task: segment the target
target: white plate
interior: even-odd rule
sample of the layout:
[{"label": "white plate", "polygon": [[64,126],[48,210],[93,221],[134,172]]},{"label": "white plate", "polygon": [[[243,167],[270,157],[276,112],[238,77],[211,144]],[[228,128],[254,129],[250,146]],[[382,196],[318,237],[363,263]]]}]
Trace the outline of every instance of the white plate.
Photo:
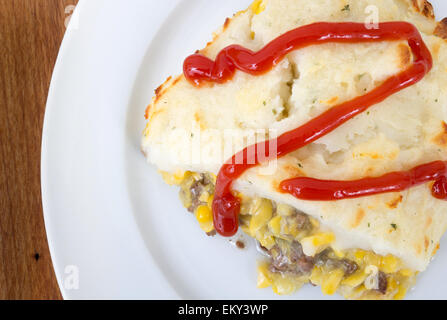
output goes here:
[{"label": "white plate", "polygon": [[[113,298],[140,299],[165,298],[216,299],[220,298],[247,299],[324,299],[318,288],[307,286],[294,295],[286,297],[277,297],[270,289],[256,290],[256,253],[252,242],[245,251],[237,249],[227,240],[219,237],[209,238],[201,232],[193,218],[181,207],[176,189],[165,185],[155,170],[147,165],[139,150],[140,137],[144,126],[143,113],[155,89],[168,75],[180,73],[183,59],[210,40],[210,35],[227,17],[249,5],[249,0],[212,1],[208,0],[174,0],[166,1],[144,0],[81,0],[71,22],[62,45],[53,76],[46,110],[42,149],[42,192],[45,220],[50,249],[57,278],[65,299]],[[412,299],[446,297],[447,283],[444,273],[447,263],[447,249],[442,248],[428,270],[420,276],[416,289],[407,296]],[[447,16],[447,3],[441,0],[433,1],[439,16]]]}]

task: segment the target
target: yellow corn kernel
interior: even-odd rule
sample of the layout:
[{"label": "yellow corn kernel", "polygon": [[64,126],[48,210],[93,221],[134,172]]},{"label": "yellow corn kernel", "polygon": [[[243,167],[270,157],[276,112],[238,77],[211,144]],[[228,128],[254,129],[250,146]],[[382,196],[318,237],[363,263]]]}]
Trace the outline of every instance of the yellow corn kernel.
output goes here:
[{"label": "yellow corn kernel", "polygon": [[281,232],[281,220],[282,220],[281,216],[278,215],[273,218],[272,218],[268,224],[268,226],[271,231],[274,235],[279,235]]},{"label": "yellow corn kernel", "polygon": [[341,284],[346,285],[352,287],[356,287],[363,283],[367,276],[363,271],[358,271],[353,274],[342,280]]},{"label": "yellow corn kernel", "polygon": [[337,269],[330,272],[324,276],[323,281],[321,287],[323,293],[327,295],[333,295],[336,291],[342,280],[344,275],[344,271],[340,269]]},{"label": "yellow corn kernel", "polygon": [[185,171],[180,171],[180,170],[175,173],[172,173],[161,171],[160,172],[164,181],[169,185],[180,185],[184,179],[185,179],[187,174]]},{"label": "yellow corn kernel", "polygon": [[333,252],[337,258],[344,258],[345,255],[344,252],[333,247],[332,248]]},{"label": "yellow corn kernel", "polygon": [[381,262],[381,257],[372,252],[367,251],[365,255],[364,260],[367,265],[371,265],[380,266]]},{"label": "yellow corn kernel", "polygon": [[210,174],[211,179],[214,185],[215,183],[216,185],[217,177],[215,174],[211,173]]},{"label": "yellow corn kernel", "polygon": [[284,278],[280,275],[276,277],[275,278],[272,284],[272,288],[273,292],[279,295],[288,295],[292,293],[297,290],[300,287],[296,285],[293,282],[288,279]]},{"label": "yellow corn kernel", "polygon": [[401,284],[402,285],[398,285],[398,290],[396,294],[394,295],[393,299],[396,300],[400,300],[404,299],[405,296],[407,292],[407,287]]},{"label": "yellow corn kernel", "polygon": [[196,217],[199,223],[204,223],[208,222],[213,219],[212,215],[212,211],[207,207],[209,206],[201,205],[196,209]]},{"label": "yellow corn kernel", "polygon": [[253,40],[255,39],[255,32],[253,31],[251,31],[250,35],[250,39]]},{"label": "yellow corn kernel", "polygon": [[313,268],[311,275],[309,278],[310,282],[316,285],[320,285],[322,283],[323,277],[323,271],[319,266],[318,268],[317,266]]},{"label": "yellow corn kernel", "polygon": [[387,287],[387,292],[398,292],[399,290],[399,284],[394,277],[392,277],[392,276],[388,278]]},{"label": "yellow corn kernel", "polygon": [[240,214],[243,215],[247,215],[252,214],[252,208],[254,205],[255,201],[253,201],[253,199],[248,197],[242,193],[238,192],[234,195],[237,196],[240,200],[241,206],[240,210]]},{"label": "yellow corn kernel", "polygon": [[202,230],[206,232],[210,232],[214,229],[213,222],[213,216],[212,212],[208,206],[204,205],[200,205],[196,210],[195,216]]},{"label": "yellow corn kernel", "polygon": [[381,261],[381,257],[377,255],[372,252],[361,250],[356,250],[354,257],[355,262],[359,265],[371,265],[380,266]]},{"label": "yellow corn kernel", "polygon": [[274,246],[275,246],[276,243],[273,236],[265,236],[262,238],[258,239],[258,240],[262,246],[269,250]]},{"label": "yellow corn kernel", "polygon": [[206,201],[207,202],[207,206],[211,209],[212,209],[212,204],[214,199],[214,195],[212,194],[211,194]]},{"label": "yellow corn kernel", "polygon": [[312,236],[312,244],[315,246],[319,246],[328,244],[332,243],[335,239],[335,237],[333,233],[322,233]]},{"label": "yellow corn kernel", "polygon": [[288,217],[286,216],[291,216],[295,211],[296,210],[292,207],[286,204],[278,204],[277,207],[277,214],[283,216]]},{"label": "yellow corn kernel", "polygon": [[399,273],[403,276],[406,277],[410,277],[414,275],[414,272],[412,270],[408,269],[402,269],[398,271],[400,272]]},{"label": "yellow corn kernel", "polygon": [[365,255],[366,251],[360,250],[356,250],[355,254],[354,255],[356,262],[362,262]]},{"label": "yellow corn kernel", "polygon": [[268,221],[272,218],[273,209],[271,201],[264,199],[259,198],[255,200],[252,210],[252,218],[250,222],[250,234],[255,235],[258,230],[264,226],[267,225]]},{"label": "yellow corn kernel", "polygon": [[258,266],[257,288],[264,288],[268,287],[272,285],[272,281],[270,277],[267,264],[262,264]]},{"label": "yellow corn kernel", "polygon": [[333,233],[318,233],[318,234],[304,238],[301,241],[303,252],[308,256],[314,256],[319,253],[323,251],[325,249],[334,241],[335,241],[335,237]]},{"label": "yellow corn kernel", "polygon": [[263,0],[256,0],[252,3],[251,8],[252,10],[255,15],[259,14],[265,10],[265,6],[263,2]]},{"label": "yellow corn kernel", "polygon": [[366,288],[363,284],[353,289],[349,294],[345,295],[345,298],[353,300],[357,300],[361,299],[362,295],[368,290]]},{"label": "yellow corn kernel", "polygon": [[380,270],[386,273],[393,273],[397,271],[399,266],[399,260],[395,257],[392,255],[388,255],[384,257],[381,257],[380,262]]},{"label": "yellow corn kernel", "polygon": [[199,201],[203,202],[207,202],[209,198],[210,195],[209,194],[207,191],[205,191],[202,193],[201,194],[199,198]]},{"label": "yellow corn kernel", "polygon": [[248,202],[243,200],[241,201],[240,214],[243,215],[248,215],[250,213],[251,203],[252,202]]}]

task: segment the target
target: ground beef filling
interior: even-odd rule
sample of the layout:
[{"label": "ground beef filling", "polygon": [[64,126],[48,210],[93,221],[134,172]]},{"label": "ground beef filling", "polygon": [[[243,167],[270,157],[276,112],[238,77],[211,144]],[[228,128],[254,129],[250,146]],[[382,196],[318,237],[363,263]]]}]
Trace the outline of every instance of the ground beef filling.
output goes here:
[{"label": "ground beef filling", "polygon": [[211,178],[208,174],[201,174],[198,176],[190,176],[182,183],[182,187],[180,191],[180,198],[185,206],[189,212],[194,213],[197,208],[201,205],[206,205],[208,202],[201,200],[202,195],[206,192],[210,195],[214,193],[214,185]]},{"label": "ground beef filling", "polygon": [[378,274],[378,287],[377,291],[382,294],[385,294],[387,290],[388,284],[388,282],[387,277],[385,273],[380,271]]},{"label": "ground beef filling", "polygon": [[310,273],[314,266],[314,258],[306,256],[303,252],[301,244],[297,241],[293,241],[289,247],[281,249],[279,245],[276,245],[271,249],[267,251],[271,258],[270,271],[278,273],[286,273],[295,275],[299,275],[303,274]]},{"label": "ground beef filling", "polygon": [[330,269],[337,269],[341,268],[344,272],[346,277],[347,276],[351,275],[354,273],[358,270],[358,265],[354,262],[347,259],[334,259],[329,257],[329,254],[331,249],[326,249],[326,250],[322,252],[315,257],[315,264],[319,266],[325,266],[329,268]]},{"label": "ground beef filling", "polygon": [[[344,272],[345,278],[355,273],[359,268],[356,263],[347,259],[335,259],[328,257],[331,249],[327,249],[314,257],[310,257],[305,255],[299,242],[294,241],[288,246],[275,245],[271,250],[263,248],[270,258],[270,271],[274,273],[289,274],[287,275],[298,276],[308,274],[310,274],[314,266],[324,266],[330,269],[342,269]],[[381,294],[385,294],[387,290],[388,284],[387,275],[383,272],[379,272],[378,277],[378,289],[375,290]]]},{"label": "ground beef filling", "polygon": [[342,268],[344,270],[345,276],[349,276],[358,270],[358,266],[356,263],[346,259],[333,259],[328,257],[329,249],[326,250],[314,257],[310,257],[305,255],[299,242],[294,241],[287,247],[283,246],[282,250],[279,245],[275,245],[272,249],[266,251],[271,258],[270,269],[272,272],[287,273],[295,275],[300,275],[310,273],[315,265],[320,266],[325,266],[334,269]]}]

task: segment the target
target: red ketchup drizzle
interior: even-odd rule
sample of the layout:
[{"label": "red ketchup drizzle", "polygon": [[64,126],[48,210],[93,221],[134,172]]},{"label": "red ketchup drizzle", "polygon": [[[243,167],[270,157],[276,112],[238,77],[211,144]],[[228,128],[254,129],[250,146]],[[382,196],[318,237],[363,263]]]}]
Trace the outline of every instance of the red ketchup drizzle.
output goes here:
[{"label": "red ketchup drizzle", "polygon": [[[195,54],[187,58],[184,63],[184,74],[189,81],[198,86],[205,81],[223,83],[231,79],[237,69],[253,75],[258,75],[268,72],[290,52],[307,46],[331,42],[342,43],[361,43],[397,40],[407,40],[412,51],[414,60],[411,67],[387,79],[379,86],[368,93],[333,107],[305,124],[274,139],[277,146],[276,154],[270,154],[270,140],[246,148],[235,155],[224,164],[218,174],[213,205],[214,226],[222,236],[232,236],[237,232],[240,201],[231,191],[232,182],[241,176],[246,170],[275,157],[281,157],[307,145],[329,133],[370,107],[383,101],[390,96],[420,81],[431,69],[433,64],[432,57],[419,32],[412,24],[405,22],[387,22],[379,24],[379,29],[368,30],[363,23],[315,23],[292,30],[275,39],[256,53],[237,45],[232,45],[223,49],[214,61],[200,54]],[[326,201],[360,197],[389,192],[401,191],[429,181],[435,181],[432,188],[432,195],[437,198],[447,200],[447,162],[436,161],[424,164],[407,171],[389,173],[379,177],[368,177],[353,181],[332,181],[301,177],[285,180],[280,183],[280,189],[300,199]],[[256,160],[249,165],[247,159]],[[242,164],[237,163],[238,159],[244,159]]]}]

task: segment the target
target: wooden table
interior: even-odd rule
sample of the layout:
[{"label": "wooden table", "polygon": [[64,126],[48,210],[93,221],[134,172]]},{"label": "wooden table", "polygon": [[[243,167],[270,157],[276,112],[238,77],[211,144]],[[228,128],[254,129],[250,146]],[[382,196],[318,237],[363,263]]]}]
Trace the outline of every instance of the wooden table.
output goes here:
[{"label": "wooden table", "polygon": [[77,0],[0,0],[0,299],[61,299],[61,294],[56,281],[48,248],[42,212],[40,181],[40,164],[41,136],[47,93],[53,68],[65,29],[65,21],[70,15]]}]

